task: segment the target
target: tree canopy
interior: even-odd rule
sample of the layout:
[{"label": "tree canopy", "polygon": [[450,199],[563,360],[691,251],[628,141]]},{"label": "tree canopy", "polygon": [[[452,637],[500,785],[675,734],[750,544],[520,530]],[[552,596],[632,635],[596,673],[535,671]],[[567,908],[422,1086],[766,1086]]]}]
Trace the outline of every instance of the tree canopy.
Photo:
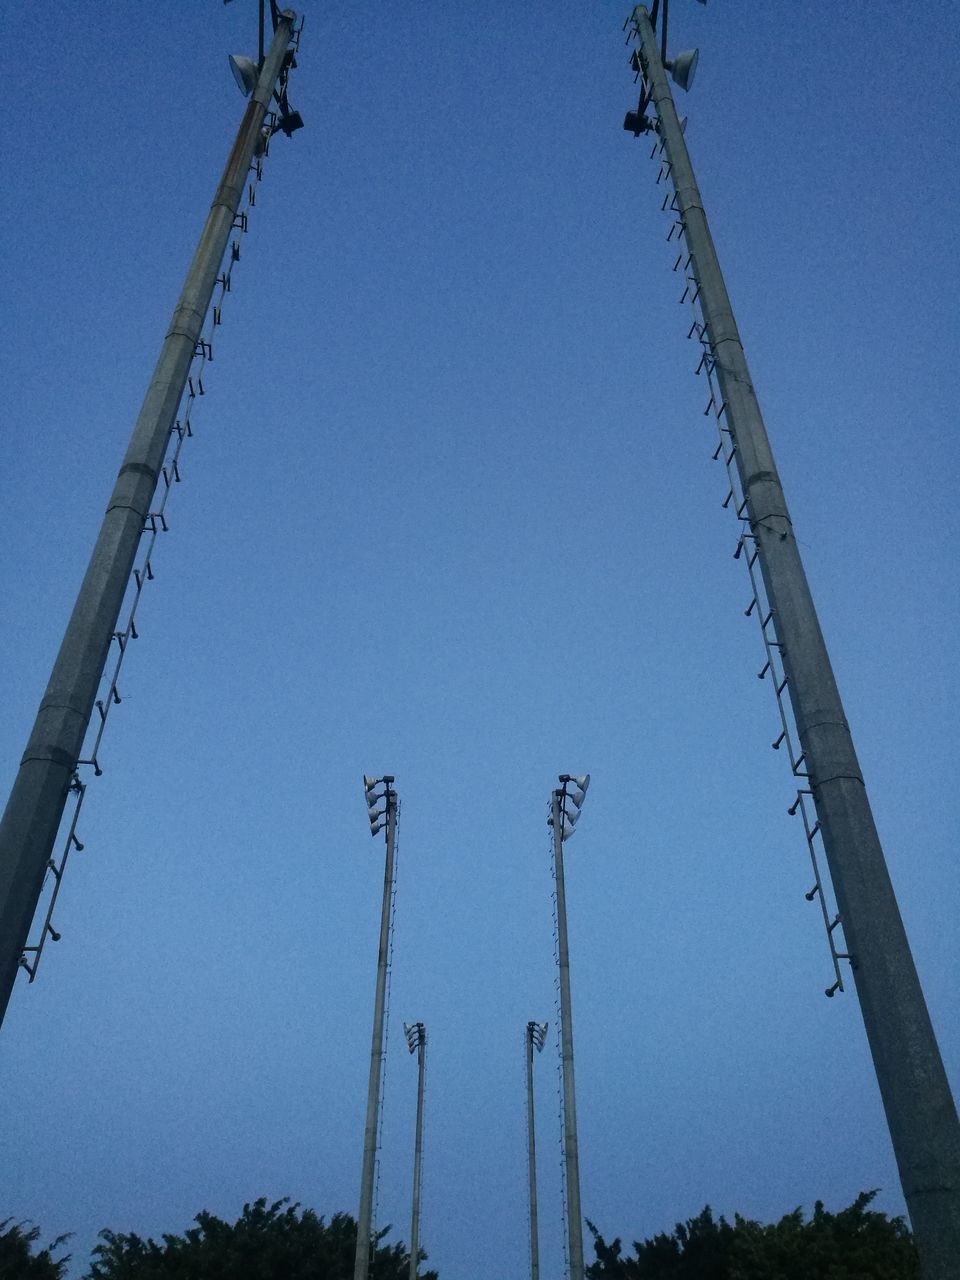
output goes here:
[{"label": "tree canopy", "polygon": [[722,1217],[715,1221],[709,1205],[695,1218],[677,1224],[673,1232],[633,1243],[634,1256],[624,1256],[620,1237],[608,1244],[590,1221],[597,1259],[585,1272],[591,1280],[920,1280],[919,1265],[910,1233],[904,1222],[868,1208],[877,1191],[862,1192],[848,1208],[830,1214],[818,1200],[808,1221],[799,1207],[773,1224],[762,1224],[736,1215],[732,1225]]},{"label": "tree canopy", "polygon": [[69,1237],[65,1235],[59,1237],[48,1246],[34,1254],[34,1247],[40,1235],[40,1228],[34,1225],[29,1227],[24,1223],[17,1223],[9,1218],[0,1222],[0,1280],[60,1280],[65,1274],[70,1255],[55,1259],[52,1254],[61,1248]]},{"label": "tree canopy", "polygon": [[[161,1243],[134,1235],[102,1230],[86,1280],[352,1280],[357,1231],[356,1221],[345,1213],[335,1213],[328,1223],[314,1212],[282,1199],[270,1204],[263,1198],[246,1205],[233,1225],[202,1211],[182,1236],[164,1234]],[[388,1246],[380,1244],[390,1227],[379,1232],[371,1266],[372,1280],[409,1280],[409,1253],[401,1242]],[[421,1280],[438,1280],[436,1271],[421,1272]]]}]

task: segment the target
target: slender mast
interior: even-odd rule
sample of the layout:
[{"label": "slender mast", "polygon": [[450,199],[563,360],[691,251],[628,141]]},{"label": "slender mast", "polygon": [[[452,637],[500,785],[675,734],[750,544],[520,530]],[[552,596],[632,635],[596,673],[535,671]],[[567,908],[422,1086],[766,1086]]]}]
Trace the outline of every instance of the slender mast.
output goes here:
[{"label": "slender mast", "polygon": [[645,99],[656,107],[656,122],[634,116],[635,129],[654,129],[666,152],[677,217],[685,240],[704,324],[704,343],[719,386],[743,498],[744,535],[755,546],[801,749],[797,771],[814,803],[854,979],[925,1280],[952,1280],[960,1258],[960,1124],[873,818],[864,783],[709,227],[664,66],[665,48],[659,48],[647,8],[638,5],[630,21],[639,40]]},{"label": "slender mast", "polygon": [[426,1034],[424,1024],[419,1022],[405,1027],[409,1050],[418,1054],[418,1085],[413,1176],[411,1238],[409,1272],[409,1280],[416,1280],[419,1260],[420,1212],[422,1173],[422,1143]]},{"label": "slender mast", "polygon": [[392,789],[393,775],[375,779],[364,776],[364,783],[372,834],[385,830],[385,860],[374,1013],[365,1122],[360,1198],[354,1272],[354,1280],[367,1280],[370,1263],[373,1205],[384,1036],[387,979],[389,958],[398,800],[396,792]]},{"label": "slender mast", "polygon": [[[572,834],[580,806],[567,788],[572,779],[567,775],[560,775],[561,788],[553,791],[551,801],[551,823],[553,830],[557,916],[562,1080],[563,1084],[564,1162],[567,1202],[567,1216],[569,1271],[570,1280],[584,1280],[584,1265],[574,1067],[572,1014],[563,857],[563,843]],[[580,786],[580,803],[589,779],[586,775],[584,780],[576,780]]]},{"label": "slender mast", "polygon": [[68,795],[80,785],[76,771],[142,534],[149,518],[168,444],[220,268],[277,80],[283,70],[296,18],[292,11],[281,12],[273,40],[246,108],[173,315],[36,718],[0,826],[0,1024],[5,1014],[55,845]]},{"label": "slender mast", "polygon": [[535,1046],[538,1052],[542,1051],[548,1025],[529,1021],[526,1027],[525,1040],[527,1091],[528,1182],[529,1188],[530,1255],[531,1263],[531,1280],[539,1280],[539,1244],[536,1167],[535,1120],[533,1084],[533,1059]]}]

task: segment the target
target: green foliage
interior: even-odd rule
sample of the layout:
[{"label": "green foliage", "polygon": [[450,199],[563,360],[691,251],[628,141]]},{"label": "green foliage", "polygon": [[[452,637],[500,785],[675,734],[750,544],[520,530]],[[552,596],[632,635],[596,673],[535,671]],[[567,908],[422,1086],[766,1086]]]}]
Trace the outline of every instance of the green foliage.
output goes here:
[{"label": "green foliage", "polygon": [[53,1253],[64,1245],[69,1236],[63,1234],[35,1255],[33,1248],[40,1235],[40,1228],[35,1225],[26,1230],[24,1223],[16,1223],[9,1218],[0,1222],[0,1280],[60,1280],[65,1274],[70,1255],[57,1259],[52,1258]]},{"label": "green foliage", "polygon": [[808,1221],[800,1208],[768,1226],[736,1215],[733,1226],[722,1217],[716,1222],[708,1205],[699,1216],[675,1227],[673,1234],[661,1234],[633,1245],[635,1257],[624,1257],[619,1237],[608,1244],[593,1224],[587,1222],[594,1238],[596,1261],[585,1272],[591,1280],[920,1280],[919,1266],[912,1239],[903,1220],[868,1209],[877,1191],[862,1192],[851,1206],[833,1215],[818,1201]]},{"label": "green foliage", "polygon": [[[164,1234],[160,1243],[134,1235],[102,1230],[86,1280],[352,1280],[356,1242],[356,1222],[348,1215],[339,1212],[327,1223],[310,1209],[299,1212],[299,1206],[283,1199],[270,1204],[261,1198],[252,1205],[246,1204],[238,1221],[232,1225],[206,1212],[198,1214],[192,1227],[181,1236]],[[408,1280],[409,1256],[401,1242],[387,1247],[379,1244],[390,1228],[380,1231],[371,1270],[373,1280]],[[437,1272],[421,1272],[421,1280],[437,1280]]]}]

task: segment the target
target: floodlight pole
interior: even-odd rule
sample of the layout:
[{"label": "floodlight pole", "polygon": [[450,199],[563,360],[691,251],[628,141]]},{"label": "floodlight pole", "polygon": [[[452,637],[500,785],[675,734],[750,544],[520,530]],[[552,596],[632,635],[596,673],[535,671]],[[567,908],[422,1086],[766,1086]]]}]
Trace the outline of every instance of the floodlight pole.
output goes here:
[{"label": "floodlight pole", "polygon": [[419,1253],[422,1146],[426,1034],[423,1024],[419,1022],[416,1026],[416,1040],[414,1044],[418,1057],[418,1083],[413,1180],[412,1213],[409,1280],[417,1280]]},{"label": "floodlight pole", "polygon": [[575,1093],[571,996],[563,860],[563,832],[564,818],[562,801],[566,786],[564,782],[563,789],[552,792],[551,802],[557,905],[558,952],[560,996],[560,1021],[563,1094],[565,1179],[566,1185],[569,1264],[569,1280],[584,1280],[584,1266]]},{"label": "floodlight pole", "polygon": [[0,826],[0,1023],[4,1017],[57,837],[70,784],[74,778],[100,682],[141,537],[159,479],[164,456],[254,154],[259,143],[265,116],[291,40],[295,16],[289,9],[283,13],[241,123],[168,330],[24,754]]},{"label": "floodlight pole", "polygon": [[639,5],[633,16],[651,99],[657,110],[656,130],[665,148],[681,221],[731,436],[751,534],[755,540],[799,736],[864,1021],[925,1280],[956,1278],[960,1247],[960,1124],[872,815],[857,757],[827,652],[745,356],[649,14]]},{"label": "floodlight pole", "polygon": [[368,1280],[371,1245],[372,1222],[384,1032],[387,977],[388,967],[397,816],[397,794],[392,788],[393,777],[385,777],[386,792],[385,861],[374,1014],[365,1123],[357,1240],[355,1257],[354,1280]]},{"label": "floodlight pole", "polygon": [[[536,1167],[535,1122],[533,1080],[534,1036],[539,1024],[529,1021],[526,1028],[527,1125],[528,1149],[528,1166],[530,1237],[531,1280],[539,1280],[539,1244]],[[537,1043],[542,1046],[542,1040]]]}]

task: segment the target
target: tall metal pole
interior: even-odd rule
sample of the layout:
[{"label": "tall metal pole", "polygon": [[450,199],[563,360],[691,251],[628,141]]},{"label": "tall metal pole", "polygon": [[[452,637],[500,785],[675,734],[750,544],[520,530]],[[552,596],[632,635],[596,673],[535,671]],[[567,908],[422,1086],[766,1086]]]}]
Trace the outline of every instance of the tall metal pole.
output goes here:
[{"label": "tall metal pole", "polygon": [[557,790],[551,796],[557,906],[558,950],[560,997],[560,1017],[564,1128],[564,1150],[570,1280],[584,1280],[584,1266],[575,1093],[571,996],[563,860],[563,829],[564,819],[562,805],[563,791]]},{"label": "tall metal pole", "polygon": [[413,1177],[413,1190],[409,1280],[417,1280],[419,1252],[422,1145],[426,1033],[422,1022],[416,1025],[416,1038],[414,1045],[418,1054],[418,1086]]},{"label": "tall metal pole", "polygon": [[260,140],[264,118],[290,42],[296,14],[288,10],[283,13],[244,115],[168,330],[24,754],[0,826],[0,1023],[5,1014],[61,822],[68,790],[75,773],[142,532],[152,504],[168,442],[254,154]]},{"label": "tall metal pole", "polygon": [[643,69],[658,116],[657,130],[666,150],[677,205],[726,413],[750,528],[756,545],[812,794],[900,1176],[926,1280],[955,1278],[960,1254],[960,1124],[880,844],[856,754],[805,573],[745,356],[649,14],[641,5],[633,12]]},{"label": "tall metal pole", "polygon": [[542,1049],[543,1041],[547,1025],[529,1021],[526,1028],[527,1124],[530,1239],[531,1280],[539,1280],[539,1244],[536,1168],[535,1122],[533,1083],[533,1066],[534,1048]]},{"label": "tall metal pole", "polygon": [[391,786],[393,777],[383,778],[386,785],[385,799],[386,811],[386,846],[374,1013],[365,1124],[357,1241],[355,1257],[354,1280],[367,1280],[369,1271],[381,1077],[393,883],[394,879],[394,860],[397,814],[397,797]]}]

